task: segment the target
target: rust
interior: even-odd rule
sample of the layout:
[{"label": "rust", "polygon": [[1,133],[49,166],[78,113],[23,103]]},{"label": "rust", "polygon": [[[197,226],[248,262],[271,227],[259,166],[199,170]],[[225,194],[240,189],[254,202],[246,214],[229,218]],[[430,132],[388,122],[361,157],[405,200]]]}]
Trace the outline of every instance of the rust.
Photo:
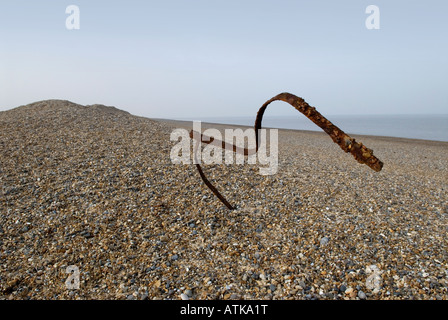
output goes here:
[{"label": "rust", "polygon": [[196,166],[201,177],[204,182],[215,195],[219,198],[222,203],[226,205],[229,210],[233,210],[234,208],[219,192],[211,183],[206,177],[202,170],[200,165],[198,164],[196,164]]},{"label": "rust", "polygon": [[[194,147],[193,153],[194,157],[194,161],[201,178],[203,181],[207,186],[229,210],[233,210],[234,208],[221,194],[206,177],[201,167],[197,162],[196,155],[197,149]],[[213,143],[217,143],[218,141],[219,140],[215,141],[213,137],[208,137],[199,132],[200,137],[201,141],[208,144]],[[195,139],[195,134],[194,136],[195,131],[191,130],[190,133],[190,137],[191,139]],[[225,147],[225,143],[221,141],[219,141],[221,145],[222,149],[223,148]]]},{"label": "rust", "polygon": [[[210,144],[221,147],[223,149],[227,150],[231,150],[235,153],[237,153],[242,154],[246,156],[251,155],[257,152],[257,149],[252,149],[242,148],[237,146],[218,139],[216,139],[213,137],[209,137],[201,133],[191,130],[189,134],[191,139],[196,139],[193,137],[195,137],[194,133],[198,133],[197,134],[201,139],[201,143]],[[196,153],[194,153],[195,158],[196,157]]]},{"label": "rust", "polygon": [[[233,150],[233,152],[241,153],[247,156],[257,152],[259,147],[259,129],[261,129],[263,115],[268,105],[274,101],[283,101],[288,103],[307,117],[329,135],[334,142],[339,145],[342,150],[346,152],[350,152],[359,163],[365,164],[373,170],[377,172],[381,171],[383,164],[380,160],[373,155],[373,151],[349,136],[318,112],[315,108],[311,106],[303,99],[292,94],[284,92],[278,95],[265,102],[259,110],[257,114],[254,127],[256,142],[256,149],[251,149],[243,148],[206,136],[201,133],[197,133],[202,143],[212,144],[226,150]],[[228,209],[233,210],[234,208],[219,192],[210,182],[206,177],[200,165],[195,160],[198,171],[201,177],[204,182]],[[196,139],[193,129],[190,133],[190,138]],[[194,150],[194,156],[196,160],[196,150]]]},{"label": "rust", "polygon": [[301,98],[289,93],[282,93],[267,101],[258,111],[255,123],[256,146],[256,150],[258,150],[259,141],[258,140],[258,129],[261,129],[262,117],[268,105],[273,101],[280,100],[288,103],[309,118],[314,123],[330,136],[334,142],[338,144],[344,152],[350,152],[358,162],[365,164],[375,171],[382,171],[383,163],[373,155],[373,151],[362,144],[357,142],[324,117],[313,107],[312,107]]}]

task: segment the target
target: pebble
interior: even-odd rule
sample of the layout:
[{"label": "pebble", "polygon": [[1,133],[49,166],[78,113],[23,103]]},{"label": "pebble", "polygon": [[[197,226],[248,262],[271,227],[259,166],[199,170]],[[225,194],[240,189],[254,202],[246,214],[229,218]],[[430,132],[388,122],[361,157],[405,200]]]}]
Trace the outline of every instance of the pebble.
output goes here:
[{"label": "pebble", "polygon": [[368,276],[365,283],[367,289],[373,290],[374,293],[378,293],[382,286],[382,282],[383,283],[381,274],[378,272],[374,272],[369,276]]},{"label": "pebble", "polygon": [[147,300],[148,298],[148,293],[144,293],[140,296],[140,300]]},{"label": "pebble", "polygon": [[180,296],[181,300],[189,300],[189,296],[186,294],[182,293]]},{"label": "pebble", "polygon": [[[195,299],[265,299],[363,299],[363,294],[374,299],[448,299],[446,255],[448,244],[446,240],[448,185],[446,174],[448,166],[448,148],[446,142],[360,136],[359,140],[373,151],[385,164],[382,172],[374,172],[339,149],[325,133],[288,130],[279,130],[279,168],[274,176],[259,175],[260,164],[228,165],[203,165],[202,170],[236,209],[229,211],[204,184],[194,164],[172,164],[169,151],[175,144],[169,137],[175,128],[191,129],[191,122],[157,121],[133,115],[115,108],[98,105],[86,106],[59,100],[48,100],[0,112],[0,181],[2,222],[0,228],[0,299],[126,299],[131,296],[150,300],[190,298],[185,291],[190,289]],[[79,267],[80,290],[64,290],[68,266]],[[202,123],[202,129],[234,127]]]},{"label": "pebble", "polygon": [[353,292],[353,288],[350,287],[345,290],[345,294],[349,295]]},{"label": "pebble", "polygon": [[366,294],[362,291],[358,291],[358,296],[361,300],[365,300],[366,298]]},{"label": "pebble", "polygon": [[327,243],[328,245],[329,239],[328,237],[322,237],[320,241],[320,245],[323,246],[325,246]]},{"label": "pebble", "polygon": [[368,274],[374,272],[380,272],[380,269],[375,265],[370,265],[366,267],[366,273]]}]

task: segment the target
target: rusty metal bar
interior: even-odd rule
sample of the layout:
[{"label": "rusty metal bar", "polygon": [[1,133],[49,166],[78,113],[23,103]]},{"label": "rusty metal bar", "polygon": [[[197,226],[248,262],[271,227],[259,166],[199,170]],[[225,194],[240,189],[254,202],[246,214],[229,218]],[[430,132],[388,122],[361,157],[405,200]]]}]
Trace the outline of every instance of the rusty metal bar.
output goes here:
[{"label": "rusty metal bar", "polygon": [[[350,152],[358,162],[365,164],[375,171],[380,172],[384,164],[373,155],[373,151],[362,144],[357,142],[324,117],[313,107],[312,107],[301,98],[289,93],[282,93],[265,102],[259,110],[257,114],[254,127],[256,140],[256,149],[248,149],[235,146],[235,145],[206,136],[201,133],[198,133],[202,142],[219,146],[223,149],[227,150],[231,149],[235,152],[242,153],[246,156],[257,152],[259,147],[259,141],[258,130],[261,129],[262,119],[267,106],[272,102],[278,100],[286,102],[305,115],[331,137],[333,141],[339,145],[344,152]],[[210,182],[206,177],[199,164],[195,164],[203,181],[221,201],[226,205],[228,209],[233,210],[234,208],[219,192]],[[190,138],[195,139],[194,130],[190,131]],[[197,150],[195,148],[194,153],[195,160]]]},{"label": "rusty metal bar", "polygon": [[202,143],[218,146],[225,150],[231,150],[235,153],[237,153],[242,154],[246,156],[255,154],[257,151],[257,149],[252,149],[242,148],[224,141],[217,139],[213,137],[209,137],[201,133],[191,130],[189,134],[191,139],[195,139],[195,137],[194,133],[196,133],[198,137],[200,137]]},{"label": "rusty metal bar", "polygon": [[196,164],[196,166],[202,179],[204,182],[211,190],[221,201],[221,202],[225,204],[229,210],[233,210],[234,208],[219,192],[210,182],[206,177],[202,170],[200,165],[198,164]]},{"label": "rusty metal bar", "polygon": [[375,171],[382,171],[383,163],[373,155],[373,151],[362,144],[357,142],[324,117],[313,107],[312,107],[301,98],[289,93],[282,93],[267,101],[258,111],[255,123],[256,149],[258,151],[259,142],[258,135],[258,129],[261,129],[262,117],[268,105],[273,101],[280,100],[288,103],[309,118],[314,123],[330,136],[334,142],[338,144],[344,152],[350,152],[358,162],[365,164]]}]

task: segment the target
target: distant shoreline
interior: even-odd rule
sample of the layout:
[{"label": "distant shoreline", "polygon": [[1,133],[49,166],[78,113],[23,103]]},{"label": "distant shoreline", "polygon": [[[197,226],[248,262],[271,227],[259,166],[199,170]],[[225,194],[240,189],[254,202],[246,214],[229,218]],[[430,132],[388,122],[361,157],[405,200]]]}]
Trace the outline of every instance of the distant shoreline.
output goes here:
[{"label": "distant shoreline", "polygon": [[[356,139],[368,138],[378,140],[389,142],[410,143],[417,144],[432,145],[437,146],[435,145],[448,147],[448,142],[444,141],[410,138],[387,136],[375,135],[357,134],[346,132],[347,134]],[[177,120],[162,118],[148,118],[152,120],[165,123],[174,126],[185,128],[191,128],[192,121],[182,120]],[[215,127],[216,128],[253,128],[253,126],[233,124],[228,124],[209,122],[201,122],[202,127],[205,128]],[[276,128],[280,131],[287,132],[300,132],[312,134],[322,135],[326,135],[326,133],[322,131],[307,130],[299,129],[280,128]],[[263,127],[264,128],[274,128],[272,127]],[[345,132],[343,128],[339,128],[342,130]]]}]

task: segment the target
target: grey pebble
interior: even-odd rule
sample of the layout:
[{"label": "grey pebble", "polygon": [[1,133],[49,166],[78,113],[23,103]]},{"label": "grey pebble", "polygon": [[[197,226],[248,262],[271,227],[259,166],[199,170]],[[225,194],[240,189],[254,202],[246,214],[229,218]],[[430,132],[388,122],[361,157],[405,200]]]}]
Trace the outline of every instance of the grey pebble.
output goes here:
[{"label": "grey pebble", "polygon": [[359,291],[358,293],[358,297],[363,300],[365,300],[366,299],[366,295],[363,291]]},{"label": "grey pebble", "polygon": [[272,283],[269,287],[272,292],[274,292],[276,290],[276,286],[273,284]]},{"label": "grey pebble", "polygon": [[92,233],[91,233],[87,231],[83,231],[79,234],[82,236],[88,239],[90,238],[94,238],[93,237]]},{"label": "grey pebble", "polygon": [[329,238],[327,237],[323,237],[322,239],[321,237],[320,244],[320,245],[324,246],[324,245],[328,244],[329,240]]},{"label": "grey pebble", "polygon": [[189,298],[186,294],[182,293],[180,296],[182,300],[189,300]]},{"label": "grey pebble", "polygon": [[147,294],[146,292],[142,294],[140,298],[140,300],[144,300],[148,299],[148,292]]},{"label": "grey pebble", "polygon": [[192,297],[193,295],[193,294],[192,290],[188,289],[186,291],[185,289],[184,295],[185,293],[188,297]]}]

